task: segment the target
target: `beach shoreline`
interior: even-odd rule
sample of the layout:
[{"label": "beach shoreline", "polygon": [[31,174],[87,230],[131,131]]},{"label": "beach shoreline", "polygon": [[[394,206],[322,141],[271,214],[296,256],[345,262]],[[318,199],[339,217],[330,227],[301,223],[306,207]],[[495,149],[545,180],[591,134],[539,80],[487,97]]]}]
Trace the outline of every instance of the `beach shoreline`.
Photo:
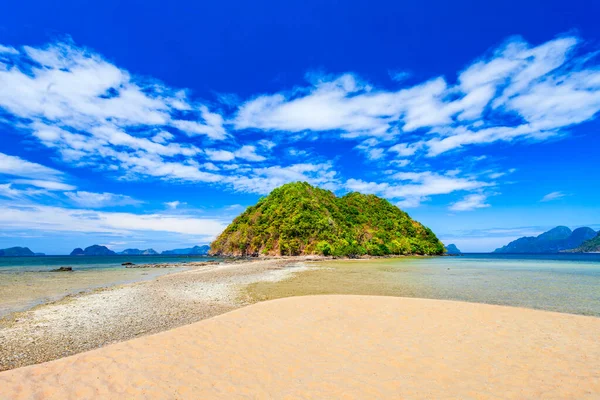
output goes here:
[{"label": "beach shoreline", "polygon": [[378,296],[328,295],[295,297],[262,302],[202,321],[156,334],[119,343],[58,360],[0,373],[1,399],[172,398],[184,399],[283,398],[385,398],[440,399],[473,398],[481,399],[566,398],[591,399],[600,395],[600,345],[595,335],[600,329],[600,318],[510,307],[443,300],[418,299]]},{"label": "beach shoreline", "polygon": [[304,261],[318,259],[313,257],[295,257],[246,260],[230,260],[220,263],[186,263],[186,270],[159,276],[154,279],[101,288],[66,296],[58,300],[41,304],[27,310],[8,314],[0,320],[0,371],[48,361],[134,338],[167,330],[199,321],[247,305],[239,294],[239,288],[256,281],[284,279],[294,273],[305,269]]},{"label": "beach shoreline", "polygon": [[[60,300],[40,305],[26,311],[12,314],[0,319],[0,371],[49,361],[113,344],[169,330],[187,325],[256,303],[283,297],[325,294],[366,295],[382,295],[394,297],[435,298],[435,294],[409,290],[410,272],[379,257],[368,257],[379,261],[363,266],[355,263],[366,259],[333,259],[329,257],[303,256],[299,257],[264,257],[241,259],[229,259],[223,262],[200,262],[186,264],[186,270],[174,272],[145,281],[108,287],[66,297]],[[432,258],[419,257],[419,267],[413,266],[420,277],[425,269],[423,262],[437,262]],[[454,269],[446,268],[446,262],[441,260],[444,264],[441,275],[446,279],[452,276]],[[163,265],[156,264],[142,267],[162,269]],[[403,262],[411,266],[409,257],[399,257]],[[343,271],[332,269],[333,265],[344,266]],[[470,301],[468,297],[454,300]],[[425,276],[432,276],[430,272],[425,272]],[[478,304],[487,301],[473,301]]]}]

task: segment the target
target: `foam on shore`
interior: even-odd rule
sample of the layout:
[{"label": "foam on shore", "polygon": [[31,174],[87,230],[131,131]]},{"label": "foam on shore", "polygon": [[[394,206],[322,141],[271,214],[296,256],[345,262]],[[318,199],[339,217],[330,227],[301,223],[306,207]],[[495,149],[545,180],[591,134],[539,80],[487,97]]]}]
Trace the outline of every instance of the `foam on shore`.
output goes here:
[{"label": "foam on shore", "polygon": [[447,301],[369,296],[345,296],[334,295],[289,298],[260,303],[177,329],[112,345],[59,360],[0,373],[0,399],[168,398],[189,399],[278,398],[464,398],[483,399],[564,398],[591,399],[600,397],[600,318],[564,314],[517,308]]}]

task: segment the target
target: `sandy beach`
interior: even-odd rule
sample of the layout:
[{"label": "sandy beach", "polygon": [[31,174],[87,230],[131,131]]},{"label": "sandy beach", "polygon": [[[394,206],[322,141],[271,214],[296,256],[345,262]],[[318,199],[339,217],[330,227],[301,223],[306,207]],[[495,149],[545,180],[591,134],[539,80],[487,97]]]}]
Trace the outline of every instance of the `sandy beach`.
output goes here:
[{"label": "sandy beach", "polygon": [[306,269],[302,261],[312,258],[299,257],[291,259],[277,259],[233,262],[216,264],[196,263],[185,264],[189,270],[158,277],[152,280],[116,286],[67,297],[59,301],[43,304],[28,311],[11,314],[0,320],[0,371],[48,361],[137,337],[163,331],[221,314],[247,304],[239,292],[240,288],[250,283],[262,281],[275,281],[289,277],[294,273]]},{"label": "sandy beach", "polygon": [[509,307],[448,301],[370,296],[333,296],[296,297],[259,303],[190,325],[39,365],[7,371],[0,374],[1,399],[176,398],[180,399],[289,398],[336,398],[355,399],[378,398],[446,399],[596,399],[600,394],[600,319],[596,318]]}]

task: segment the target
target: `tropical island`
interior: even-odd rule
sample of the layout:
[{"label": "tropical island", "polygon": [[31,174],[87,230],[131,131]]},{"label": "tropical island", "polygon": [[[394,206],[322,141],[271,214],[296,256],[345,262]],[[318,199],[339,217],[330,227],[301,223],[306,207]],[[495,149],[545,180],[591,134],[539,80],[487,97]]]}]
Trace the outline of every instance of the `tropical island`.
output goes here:
[{"label": "tropical island", "polygon": [[582,243],[580,246],[570,250],[567,252],[584,253],[600,253],[600,231],[596,236]]},{"label": "tropical island", "polygon": [[267,196],[260,199],[256,205],[249,207],[231,223],[211,245],[211,254],[223,256],[274,255],[292,256],[305,255],[318,255],[354,258],[365,255],[375,256],[398,255],[442,255],[445,251],[444,246],[432,231],[386,200],[376,196],[353,192],[337,198],[333,192],[315,187],[305,182],[288,183],[275,189]]},{"label": "tropical island", "polygon": [[[572,230],[565,226],[558,226],[535,237],[531,236],[519,238],[502,247],[495,250],[494,253],[556,253],[568,251],[571,252],[587,252],[595,250],[584,250],[585,247],[580,248],[583,244],[597,236],[597,232],[588,227],[582,227]],[[594,248],[593,245],[588,248]]]},{"label": "tropical island", "polygon": [[191,248],[187,248],[168,250],[163,251],[160,253],[151,248],[143,250],[135,248],[126,249],[120,252],[116,252],[103,245],[92,245],[85,248],[86,249],[78,248],[74,249],[70,254],[72,256],[103,256],[126,255],[142,255],[146,256],[159,255],[206,255],[209,251],[209,246],[207,245],[195,246]]},{"label": "tropical island", "polygon": [[46,254],[42,253],[35,253],[32,251],[27,247],[10,247],[12,248],[0,249],[0,256],[11,257],[23,257],[42,256]]}]

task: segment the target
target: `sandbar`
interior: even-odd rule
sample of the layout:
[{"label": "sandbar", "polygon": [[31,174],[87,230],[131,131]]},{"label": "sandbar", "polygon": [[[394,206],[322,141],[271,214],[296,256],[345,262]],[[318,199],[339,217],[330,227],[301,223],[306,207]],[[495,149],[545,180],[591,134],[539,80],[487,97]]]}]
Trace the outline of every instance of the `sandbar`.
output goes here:
[{"label": "sandbar", "polygon": [[330,398],[347,399],[395,398],[424,399],[594,399],[600,398],[600,318],[511,307],[440,300],[374,296],[326,295],[286,298],[258,303],[179,328],[127,341],[57,360],[0,373],[0,398],[5,399],[130,399],[134,398],[221,399],[251,398],[264,399]]}]

